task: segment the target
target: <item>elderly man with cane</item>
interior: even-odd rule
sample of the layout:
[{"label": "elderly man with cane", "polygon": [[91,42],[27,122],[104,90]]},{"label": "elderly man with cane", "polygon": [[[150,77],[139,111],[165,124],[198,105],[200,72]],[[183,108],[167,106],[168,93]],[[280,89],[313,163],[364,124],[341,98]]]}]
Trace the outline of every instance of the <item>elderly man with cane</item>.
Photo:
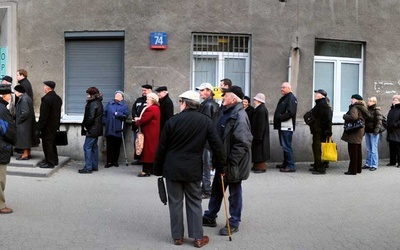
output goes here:
[{"label": "elderly man with cane", "polygon": [[202,157],[204,146],[208,140],[217,166],[223,166],[225,163],[225,156],[223,152],[223,146],[210,117],[197,111],[199,104],[199,94],[194,91],[187,91],[179,96],[179,100],[181,112],[179,114],[172,117],[167,121],[161,134],[154,164],[154,174],[159,176],[161,175],[166,178],[170,216],[171,230],[172,237],[175,245],[182,245],[184,241],[183,204],[183,199],[185,198],[188,229],[188,236],[195,239],[194,246],[200,248],[209,242],[208,236],[203,236],[202,219],[202,208],[201,185],[203,169]]},{"label": "elderly man with cane", "polygon": [[[220,178],[214,178],[212,185],[211,196],[208,206],[208,210],[203,214],[203,226],[217,227],[216,218],[221,206],[222,201],[224,198],[224,191],[228,186],[229,190],[229,212],[231,216],[227,221],[225,226],[219,230],[219,234],[228,236],[232,233],[238,232],[241,220],[242,204],[242,189],[241,182],[249,177],[251,166],[251,147],[253,137],[251,133],[249,120],[242,104],[242,100],[244,96],[242,89],[238,86],[232,86],[228,89],[224,89],[223,103],[222,112],[219,112],[219,116],[216,120],[217,131],[223,143],[223,149],[227,156],[227,164],[220,168],[216,164],[216,176],[224,175],[224,181]],[[222,168],[224,172],[220,172]]]}]

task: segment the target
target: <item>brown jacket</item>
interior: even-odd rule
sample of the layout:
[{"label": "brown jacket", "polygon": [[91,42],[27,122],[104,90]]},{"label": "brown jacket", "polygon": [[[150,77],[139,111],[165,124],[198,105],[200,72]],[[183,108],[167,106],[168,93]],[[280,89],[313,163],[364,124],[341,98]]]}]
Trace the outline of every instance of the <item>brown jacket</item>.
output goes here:
[{"label": "brown jacket", "polygon": [[357,130],[350,133],[343,132],[343,134],[341,139],[349,143],[356,144],[361,144],[363,137],[365,133],[365,120],[370,119],[370,115],[368,110],[364,101],[359,101],[349,106],[349,111],[345,114],[343,116],[344,121],[347,122],[354,122],[359,118],[363,119],[364,126],[361,128]]}]

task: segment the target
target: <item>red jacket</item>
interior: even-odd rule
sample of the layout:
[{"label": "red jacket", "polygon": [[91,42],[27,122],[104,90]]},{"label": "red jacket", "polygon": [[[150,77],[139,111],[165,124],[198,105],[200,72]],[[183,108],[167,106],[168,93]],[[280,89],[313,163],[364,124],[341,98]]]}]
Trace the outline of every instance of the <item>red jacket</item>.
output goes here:
[{"label": "red jacket", "polygon": [[135,124],[141,127],[141,130],[144,135],[144,148],[143,148],[141,161],[144,163],[153,163],[155,158],[156,151],[158,146],[160,133],[160,111],[159,106],[155,105],[150,105],[152,106],[147,107],[143,113],[140,120]]}]

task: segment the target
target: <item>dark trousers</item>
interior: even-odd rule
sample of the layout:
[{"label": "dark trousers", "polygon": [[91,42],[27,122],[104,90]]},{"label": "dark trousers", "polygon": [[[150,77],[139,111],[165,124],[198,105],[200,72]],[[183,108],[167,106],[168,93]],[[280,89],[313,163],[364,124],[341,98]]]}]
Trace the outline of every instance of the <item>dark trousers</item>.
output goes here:
[{"label": "dark trousers", "polygon": [[120,153],[120,149],[122,142],[122,138],[120,137],[111,136],[107,136],[106,139],[107,159],[107,163],[117,163],[119,158]]},{"label": "dark trousers", "polygon": [[59,160],[58,157],[57,148],[55,142],[56,135],[56,131],[46,131],[44,135],[43,133],[42,140],[42,146],[45,158],[45,160],[49,165],[53,166],[58,165]]},{"label": "dark trousers", "polygon": [[326,169],[321,160],[322,151],[321,150],[321,135],[317,133],[316,132],[313,136],[312,148],[314,157],[314,170],[323,173],[327,172],[326,171]]},{"label": "dark trousers", "polygon": [[195,182],[191,182],[173,181],[166,179],[166,184],[168,195],[168,199],[170,215],[171,233],[173,239],[179,239],[184,237],[184,230],[183,201],[185,197],[185,202],[187,225],[189,238],[199,239],[203,238],[202,217],[202,207],[201,190],[200,181]]},{"label": "dark trousers", "polygon": [[362,157],[361,144],[356,144],[348,143],[348,151],[350,159],[349,168],[348,167],[348,172],[353,173],[361,173],[362,169]]},{"label": "dark trousers", "polygon": [[[224,182],[224,189],[229,189],[229,213],[231,217],[229,218],[229,222],[231,226],[238,227],[241,221],[241,215],[243,203],[242,196],[242,191],[241,180],[240,182],[228,183]],[[220,174],[216,173],[215,177],[212,184],[211,196],[209,201],[208,208],[204,213],[204,217],[208,219],[215,220],[220,209],[222,204],[224,195],[222,191],[222,184]]]},{"label": "dark trousers", "polygon": [[391,164],[395,165],[397,162],[397,165],[400,165],[400,142],[393,141],[389,141],[390,159],[390,164]]}]

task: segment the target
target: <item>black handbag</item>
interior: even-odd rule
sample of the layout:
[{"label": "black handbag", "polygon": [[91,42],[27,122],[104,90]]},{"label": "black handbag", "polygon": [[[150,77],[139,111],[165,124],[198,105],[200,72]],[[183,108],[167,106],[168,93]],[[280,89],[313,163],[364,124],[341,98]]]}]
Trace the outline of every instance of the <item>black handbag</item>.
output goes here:
[{"label": "black handbag", "polygon": [[349,122],[344,124],[344,132],[349,133],[351,133],[356,131],[364,126],[363,121],[361,118],[359,118],[354,122]]},{"label": "black handbag", "polygon": [[64,146],[68,145],[68,142],[67,131],[57,131],[56,133],[55,144],[58,146]]},{"label": "black handbag", "polygon": [[315,118],[313,114],[312,115],[312,110],[311,110],[307,112],[306,112],[303,117],[304,120],[307,125],[310,125],[315,122]]},{"label": "black handbag", "polygon": [[167,198],[166,189],[164,183],[163,177],[159,177],[157,181],[158,189],[159,196],[162,203],[164,203],[164,205],[167,205]]}]

